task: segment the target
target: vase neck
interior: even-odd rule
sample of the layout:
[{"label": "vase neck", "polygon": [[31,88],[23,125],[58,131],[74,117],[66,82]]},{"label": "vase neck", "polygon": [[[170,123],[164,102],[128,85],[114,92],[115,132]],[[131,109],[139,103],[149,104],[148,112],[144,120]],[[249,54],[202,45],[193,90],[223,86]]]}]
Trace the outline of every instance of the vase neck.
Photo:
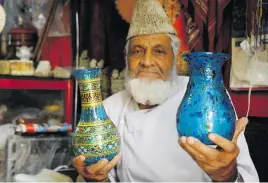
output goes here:
[{"label": "vase neck", "polygon": [[225,62],[228,58],[228,55],[223,53],[217,53],[213,54],[208,52],[194,52],[185,56],[190,67],[191,76],[190,81],[195,82],[202,82],[218,84],[222,85],[223,84],[223,80],[222,67]]},{"label": "vase neck", "polygon": [[191,67],[191,72],[190,81],[197,83],[198,82],[204,82],[218,84],[223,84],[223,75],[221,70],[221,66],[209,65],[204,64],[202,67]]},{"label": "vase neck", "polygon": [[96,78],[92,79],[84,80],[79,80],[78,82],[80,90],[81,102],[82,108],[92,108],[103,105],[102,100],[100,84],[100,78]]}]

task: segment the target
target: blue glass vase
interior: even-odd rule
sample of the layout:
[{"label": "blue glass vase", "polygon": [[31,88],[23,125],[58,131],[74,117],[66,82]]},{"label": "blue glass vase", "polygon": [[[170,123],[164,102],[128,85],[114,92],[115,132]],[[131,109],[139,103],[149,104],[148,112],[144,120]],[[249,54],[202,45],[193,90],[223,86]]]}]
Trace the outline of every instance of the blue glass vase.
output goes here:
[{"label": "blue glass vase", "polygon": [[101,70],[97,68],[91,69],[82,69],[74,70],[73,74],[78,82],[79,87],[80,91],[82,110],[81,111],[80,119],[76,128],[72,135],[72,139],[73,151],[76,156],[82,155],[86,158],[84,162],[88,165],[93,164],[99,161],[100,159],[105,158],[109,160],[112,160],[114,156],[118,154],[120,150],[120,137],[116,127],[112,121],[108,117],[105,111],[101,95],[100,82]]},{"label": "blue glass vase", "polygon": [[188,62],[190,70],[190,77],[186,92],[182,101],[178,109],[176,118],[178,135],[187,137],[191,136],[197,138],[203,143],[209,145],[214,145],[209,139],[207,134],[211,133],[215,133],[231,141],[234,134],[235,127],[236,115],[230,99],[224,86],[223,80],[222,67],[225,61],[229,59],[229,55],[222,53],[198,52],[193,52],[183,56],[183,59]]}]

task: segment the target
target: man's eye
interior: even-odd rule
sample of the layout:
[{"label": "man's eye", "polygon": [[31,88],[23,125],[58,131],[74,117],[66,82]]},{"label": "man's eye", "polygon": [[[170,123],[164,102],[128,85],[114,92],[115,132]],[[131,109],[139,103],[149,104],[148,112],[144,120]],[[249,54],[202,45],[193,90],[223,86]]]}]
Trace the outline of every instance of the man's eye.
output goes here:
[{"label": "man's eye", "polygon": [[160,49],[156,49],[155,52],[158,54],[165,54],[166,52],[164,50]]},{"label": "man's eye", "polygon": [[143,54],[143,50],[132,50],[132,54],[136,55],[140,55]]}]

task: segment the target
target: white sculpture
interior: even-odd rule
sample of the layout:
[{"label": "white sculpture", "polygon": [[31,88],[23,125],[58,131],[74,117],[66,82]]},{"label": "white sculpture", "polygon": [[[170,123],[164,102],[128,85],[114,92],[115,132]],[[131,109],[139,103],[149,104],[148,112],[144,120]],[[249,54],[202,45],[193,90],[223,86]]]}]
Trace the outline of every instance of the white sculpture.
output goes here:
[{"label": "white sculpture", "polygon": [[115,69],[112,71],[112,79],[117,79],[119,75],[119,71]]},{"label": "white sculpture", "polygon": [[97,65],[97,60],[96,59],[92,59],[89,64],[90,68],[95,68]]},{"label": "white sculpture", "polygon": [[38,65],[35,71],[35,76],[42,77],[48,77],[52,76],[53,72],[52,74],[50,62],[46,60],[42,60],[44,61],[39,61]]},{"label": "white sculpture", "polygon": [[103,69],[104,64],[104,60],[102,59],[97,63],[97,67],[101,69]]},{"label": "white sculpture", "polygon": [[30,60],[33,54],[32,53],[33,47],[22,46],[20,47],[16,47],[16,57],[20,58],[20,60]]},{"label": "white sculpture", "polygon": [[124,76],[123,78],[125,70],[122,70],[120,73],[119,70],[115,69],[112,71],[111,82],[111,90],[112,94],[116,93],[120,91],[124,90]]}]

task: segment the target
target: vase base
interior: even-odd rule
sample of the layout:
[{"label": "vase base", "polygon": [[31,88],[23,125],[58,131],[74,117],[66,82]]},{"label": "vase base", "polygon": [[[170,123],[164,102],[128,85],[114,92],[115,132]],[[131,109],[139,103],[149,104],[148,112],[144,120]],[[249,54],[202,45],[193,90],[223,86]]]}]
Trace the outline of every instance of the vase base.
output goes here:
[{"label": "vase base", "polygon": [[85,162],[84,160],[85,165],[89,165],[94,164],[101,160],[102,159],[108,159],[106,160],[110,161],[119,153],[115,153],[113,154],[100,156],[90,157],[86,157]]}]

